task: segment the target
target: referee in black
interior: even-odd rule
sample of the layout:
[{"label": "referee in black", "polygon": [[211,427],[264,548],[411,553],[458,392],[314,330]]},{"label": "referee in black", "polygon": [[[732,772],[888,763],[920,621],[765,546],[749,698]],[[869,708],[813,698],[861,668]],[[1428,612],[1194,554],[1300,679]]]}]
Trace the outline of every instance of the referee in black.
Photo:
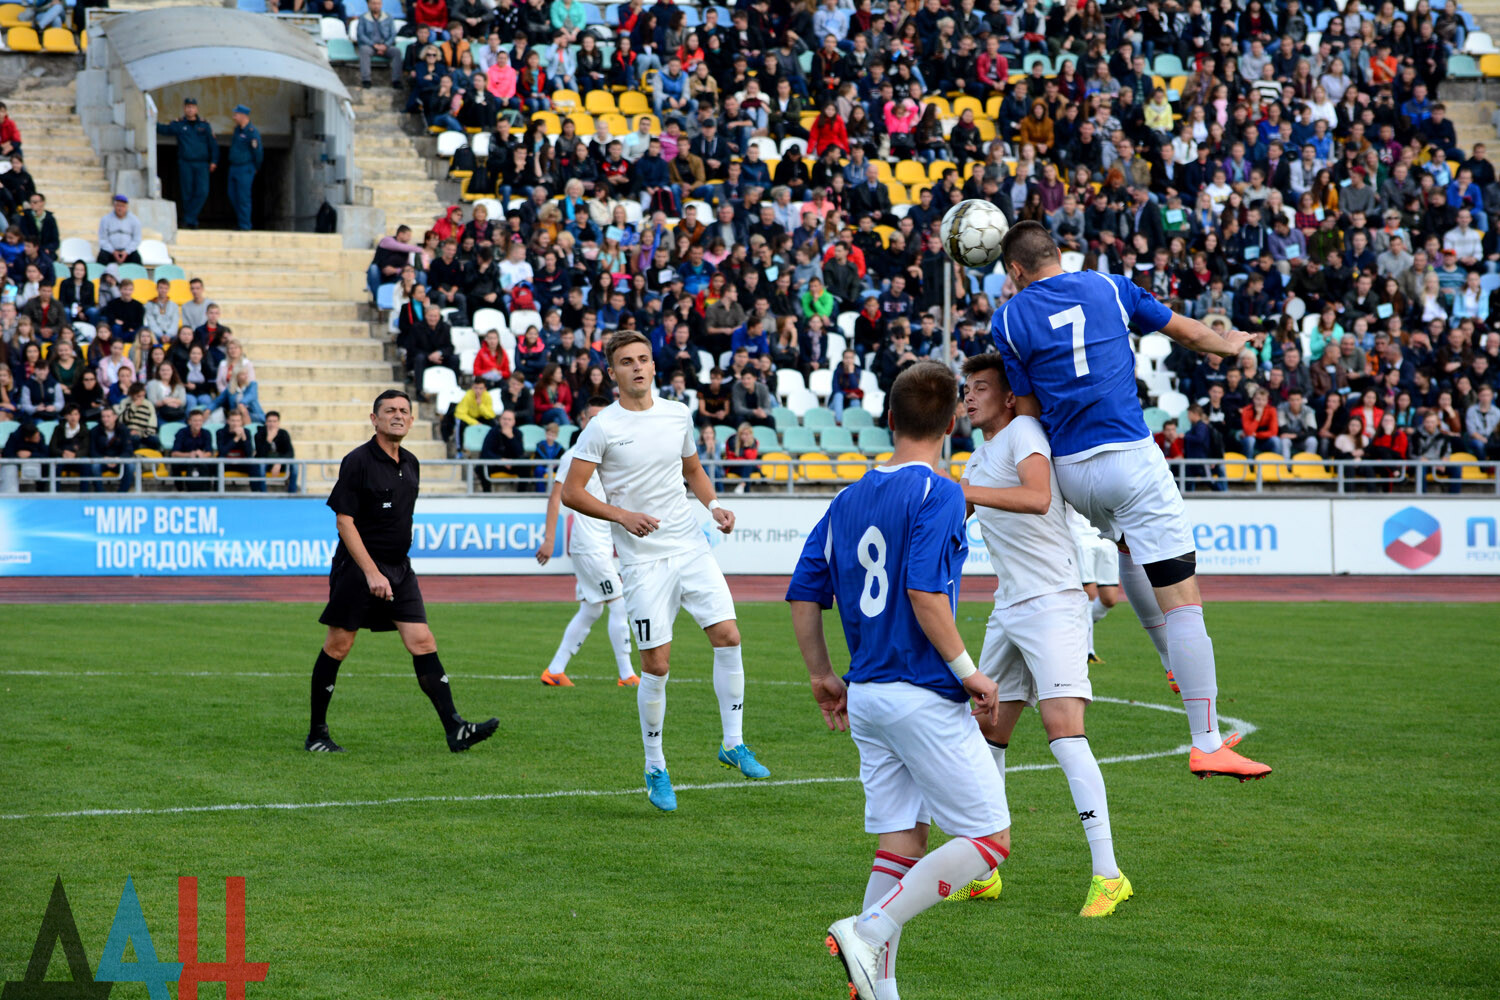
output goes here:
[{"label": "referee in black", "polygon": [[340,665],[350,652],[358,630],[397,631],[412,658],[417,680],[437,711],[451,752],[462,752],[490,737],[499,726],[496,717],[478,725],[465,721],[454,707],[448,679],[439,661],[419,585],[408,557],[420,473],[418,459],[399,445],[413,425],[410,397],[400,390],[386,390],[376,397],[371,416],[375,437],[345,456],[327,504],[335,512],[339,541],[329,576],[329,600],[319,620],[328,627],[326,639],[315,663],[311,684],[311,723],[304,749],[313,752],[343,752],[331,737],[325,720]]}]

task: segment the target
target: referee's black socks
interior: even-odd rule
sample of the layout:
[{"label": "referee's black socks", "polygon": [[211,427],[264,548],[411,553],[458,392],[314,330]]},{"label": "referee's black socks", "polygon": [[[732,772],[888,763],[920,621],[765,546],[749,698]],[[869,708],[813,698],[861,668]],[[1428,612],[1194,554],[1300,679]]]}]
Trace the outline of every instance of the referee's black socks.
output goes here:
[{"label": "referee's black socks", "polygon": [[312,674],[311,685],[311,713],[310,732],[315,733],[326,726],[327,709],[331,700],[341,662],[320,649]]},{"label": "referee's black socks", "polygon": [[417,654],[412,657],[414,669],[421,688],[431,701],[445,730],[450,733],[463,723],[454,705],[448,682],[436,652],[422,654]]}]

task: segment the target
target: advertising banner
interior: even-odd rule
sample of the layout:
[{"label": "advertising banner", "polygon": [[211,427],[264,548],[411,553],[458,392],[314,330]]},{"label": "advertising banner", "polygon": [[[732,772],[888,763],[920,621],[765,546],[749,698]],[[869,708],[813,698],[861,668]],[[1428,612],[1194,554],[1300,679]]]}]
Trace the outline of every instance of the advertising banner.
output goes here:
[{"label": "advertising banner", "polygon": [[1500,499],[1437,499],[1412,497],[1388,500],[1332,500],[1334,567],[1338,573],[1401,575],[1405,574],[1500,575]]}]

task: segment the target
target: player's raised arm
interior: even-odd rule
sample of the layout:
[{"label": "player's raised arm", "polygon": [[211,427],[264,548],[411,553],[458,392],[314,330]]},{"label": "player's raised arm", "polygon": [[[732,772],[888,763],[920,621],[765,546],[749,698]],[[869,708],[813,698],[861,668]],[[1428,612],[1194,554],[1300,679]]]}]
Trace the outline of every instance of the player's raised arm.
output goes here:
[{"label": "player's raised arm", "polygon": [[684,456],[682,462],[684,479],[695,496],[710,512],[720,531],[726,534],[732,532],[735,522],[735,517],[733,513],[720,505],[712,481],[703,468],[695,449],[692,454]]},{"label": "player's raised arm", "polygon": [[1237,357],[1249,338],[1249,334],[1232,329],[1227,336],[1222,336],[1200,321],[1173,312],[1170,320],[1161,328],[1161,332],[1176,342],[1199,353],[1214,354],[1227,358]]}]

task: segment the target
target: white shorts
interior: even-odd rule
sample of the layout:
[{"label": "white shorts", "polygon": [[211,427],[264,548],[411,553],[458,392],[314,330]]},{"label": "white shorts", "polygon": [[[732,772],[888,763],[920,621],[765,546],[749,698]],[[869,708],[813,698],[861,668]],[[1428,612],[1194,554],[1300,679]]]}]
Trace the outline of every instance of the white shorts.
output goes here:
[{"label": "white shorts", "polygon": [[850,684],[847,700],[850,730],[860,754],[860,774],[866,797],[865,826],[867,833],[878,834],[905,831],[920,823],[934,822],[949,836],[986,837],[1011,826],[1003,779],[967,703],[952,701],[926,688],[901,682],[877,684]]},{"label": "white shorts", "polygon": [[655,560],[629,564],[622,567],[627,612],[638,650],[650,649],[672,642],[674,622],[680,609],[685,609],[702,629],[736,618],[734,603],[725,578],[716,561],[706,549]]},{"label": "white shorts", "polygon": [[1114,543],[1098,537],[1094,537],[1077,546],[1077,556],[1079,563],[1082,583],[1087,584],[1095,584],[1099,586],[1119,586],[1118,548]]},{"label": "white shorts", "polygon": [[1069,697],[1093,700],[1087,667],[1089,614],[1087,598],[1080,589],[1036,596],[1005,608],[995,609],[989,619],[978,668],[997,684],[999,701],[1022,701],[1030,705],[1049,698]]},{"label": "white shorts", "polygon": [[1135,562],[1142,566],[1196,552],[1184,502],[1160,449],[1151,443],[1128,450],[1104,451],[1078,462],[1054,464],[1062,496],[1109,539],[1124,540]]},{"label": "white shorts", "polygon": [[608,553],[580,553],[571,555],[576,579],[576,599],[581,602],[592,603],[605,603],[621,597],[624,591],[620,573],[613,555]]}]

